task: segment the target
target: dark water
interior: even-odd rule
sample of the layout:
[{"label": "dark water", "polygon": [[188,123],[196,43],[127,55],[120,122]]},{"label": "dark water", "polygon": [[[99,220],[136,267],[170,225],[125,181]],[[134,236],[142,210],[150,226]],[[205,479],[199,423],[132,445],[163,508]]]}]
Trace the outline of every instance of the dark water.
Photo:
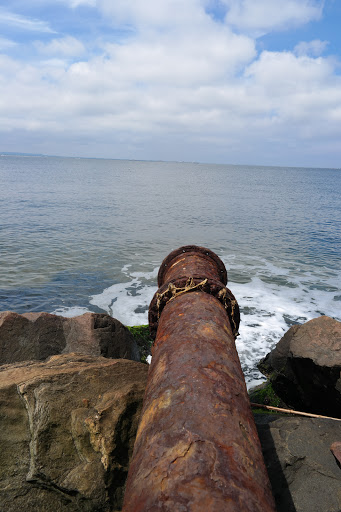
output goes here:
[{"label": "dark water", "polygon": [[127,324],[145,323],[147,305],[156,288],[156,271],[163,258],[176,247],[193,243],[206,246],[218,253],[228,267],[229,285],[239,302],[243,313],[238,345],[244,370],[250,379],[255,377],[254,364],[281,336],[288,326],[324,314],[341,319],[340,263],[341,259],[341,171],[329,169],[280,168],[179,163],[144,162],[65,158],[2,156],[0,160],[0,310],[59,312],[68,316],[88,310],[109,312]]}]

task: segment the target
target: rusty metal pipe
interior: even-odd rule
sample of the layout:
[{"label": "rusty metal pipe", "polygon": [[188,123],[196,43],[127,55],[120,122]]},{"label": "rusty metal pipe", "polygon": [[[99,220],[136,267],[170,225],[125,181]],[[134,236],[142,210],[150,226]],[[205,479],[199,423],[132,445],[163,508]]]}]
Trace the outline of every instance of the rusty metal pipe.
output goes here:
[{"label": "rusty metal pipe", "polygon": [[227,284],[227,274],[225,266],[218,256],[213,252],[207,248],[189,245],[182,247],[173,251],[165,258],[160,267],[158,275],[158,284],[159,288],[164,284],[176,279],[192,277],[193,278],[204,278],[215,280],[225,285]]},{"label": "rusty metal pipe", "polygon": [[[183,511],[208,512],[274,512],[275,508],[259,441],[250,406],[245,383],[236,349],[230,318],[238,324],[236,304],[229,314],[226,302],[235,300],[231,293],[226,293],[222,281],[219,287],[213,278],[207,280],[205,276],[201,248],[198,249],[201,276],[183,275],[183,269],[188,267],[186,258],[171,268],[179,268],[180,280],[173,270],[167,275],[168,269],[178,257],[168,260],[165,275],[172,276],[170,285],[172,293],[165,293],[166,282],[162,276],[158,283],[162,286],[151,303],[150,314],[155,324],[156,311],[162,304],[160,297],[168,300],[161,311],[140,421],[127,481],[123,512]],[[191,269],[195,257],[195,249],[190,251]],[[219,263],[215,270],[222,275]],[[209,271],[215,273],[209,261]]]}]

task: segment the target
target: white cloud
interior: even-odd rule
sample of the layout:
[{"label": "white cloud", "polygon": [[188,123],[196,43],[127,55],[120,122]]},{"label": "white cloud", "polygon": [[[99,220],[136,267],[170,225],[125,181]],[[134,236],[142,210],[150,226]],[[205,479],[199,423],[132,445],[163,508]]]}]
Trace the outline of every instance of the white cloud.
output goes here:
[{"label": "white cloud", "polygon": [[[137,53],[133,59],[136,48],[132,47],[130,55],[122,46],[122,54],[109,58],[95,57],[91,61],[74,64],[68,69],[56,70],[54,64],[45,63],[45,67],[20,66],[10,59],[0,62],[1,69],[6,69],[7,83],[0,88],[0,96],[3,102],[1,111],[9,116],[11,127],[41,130],[100,134],[130,131],[133,137],[142,134],[157,138],[161,132],[196,134],[209,138],[212,134],[239,139],[239,144],[248,137],[263,137],[267,131],[274,137],[285,129],[305,138],[303,127],[309,125],[311,134],[320,132],[322,122],[335,122],[341,99],[340,79],[333,77],[332,63],[321,58],[296,57],[290,53],[263,52],[259,58],[248,66],[245,76],[223,79],[224,72],[229,73],[228,65],[222,71],[223,60],[207,59],[212,67],[194,68],[194,61],[186,64],[192,66],[188,73],[185,65],[180,68],[175,78],[169,72],[168,79],[157,79],[155,67],[144,59],[145,70],[138,70],[138,77],[144,84],[136,83],[131,67],[138,65],[142,53]],[[169,62],[160,60],[164,68],[158,71],[166,77]],[[214,77],[214,81],[204,80],[206,73]]]},{"label": "white cloud", "polygon": [[[38,7],[42,6],[46,7],[50,5],[51,6],[55,7],[56,4],[63,4],[67,7],[73,9],[82,6],[96,7],[97,0],[30,0],[30,6]],[[7,0],[7,3],[11,3],[15,6],[17,4],[16,0]],[[18,0],[19,6],[21,2]]]},{"label": "white cloud", "polygon": [[257,60],[252,63],[245,71],[245,76],[252,78],[257,85],[261,85],[272,97],[280,95],[284,92],[289,95],[294,91],[310,89],[317,86],[321,86],[326,83],[333,77],[333,66],[332,62],[321,57],[315,59],[305,56],[296,57],[292,52],[274,52],[264,51]]},{"label": "white cloud", "polygon": [[160,84],[166,84],[175,86],[190,85],[195,86],[231,76],[246,63],[250,61],[256,55],[253,41],[243,36],[238,36],[223,28],[217,28],[207,25],[205,32],[205,38],[201,38],[190,30],[185,33],[178,33],[176,40],[168,35],[161,36],[157,39],[149,38],[131,42],[125,45],[108,45],[107,49],[113,71],[118,81],[141,82],[146,86]]},{"label": "white cloud", "polygon": [[322,41],[317,39],[309,42],[307,42],[303,41],[297,44],[294,49],[294,53],[299,56],[303,56],[305,55],[315,57],[317,57],[323,54],[323,53],[326,49],[328,45],[328,41]]},{"label": "white cloud", "polygon": [[30,31],[44,33],[53,33],[53,31],[48,23],[44,21],[30,18],[6,10],[0,7],[0,24],[4,24],[6,26],[12,26],[26,31]]},{"label": "white cloud", "polygon": [[296,145],[302,145],[308,141],[318,143],[327,136],[337,144],[339,128],[336,122],[338,107],[341,103],[341,78],[336,75],[332,60],[320,58],[298,57],[289,52],[263,52],[258,59],[248,67],[245,74],[248,79],[248,89],[262,107],[261,118],[265,125],[272,126],[271,138],[277,134],[282,136],[283,141],[294,140]]},{"label": "white cloud", "polygon": [[[134,24],[135,29],[130,38],[118,44],[104,43],[101,54],[92,57],[86,54],[82,42],[71,36],[55,38],[47,43],[35,42],[41,58],[32,64],[0,56],[0,132],[28,133],[40,141],[49,140],[49,144],[59,144],[59,148],[51,146],[50,153],[135,158],[164,158],[220,161],[245,160],[248,151],[251,163],[264,162],[273,155],[273,162],[284,163],[274,157],[282,150],[282,158],[286,158],[287,147],[317,147],[322,139],[338,148],[341,98],[341,82],[336,73],[334,61],[320,56],[326,43],[318,40],[297,45],[294,52],[277,52],[265,51],[257,56],[254,39],[249,36],[234,33],[228,24],[215,22],[204,10],[204,0],[187,0],[181,9],[179,0],[146,3],[141,0],[112,1],[98,0],[99,6],[115,25],[122,22]],[[289,22],[295,24],[319,15],[318,4],[306,1],[287,1],[293,8],[281,13],[269,13],[269,19],[263,14],[263,22],[258,11],[252,28],[277,27]],[[249,27],[252,8],[250,1],[237,3],[246,15],[245,22]],[[68,57],[78,57],[78,61],[69,64]],[[267,2],[260,0],[257,5],[268,6]],[[86,143],[91,150],[84,153]],[[300,2],[302,9],[294,11]]]},{"label": "white cloud", "polygon": [[0,37],[0,51],[6,50],[12,47],[16,46],[17,43],[13,41],[6,38],[4,38]]},{"label": "white cloud", "polygon": [[299,25],[321,18],[324,0],[222,0],[229,10],[226,15],[226,22],[242,30],[262,33]]},{"label": "white cloud", "polygon": [[96,0],[63,0],[73,8],[80,7],[78,6],[85,5],[95,7],[96,5]]},{"label": "white cloud", "polygon": [[43,43],[40,41],[36,41],[35,44],[36,47],[40,53],[51,56],[52,55],[61,55],[67,57],[71,57],[78,56],[82,55],[85,51],[84,45],[80,41],[75,38],[71,36],[66,36],[62,38],[56,38],[47,43]]},{"label": "white cloud", "polygon": [[147,1],[143,0],[97,0],[97,5],[100,10],[110,17],[115,24],[122,23],[127,23],[152,27],[174,26],[174,24],[183,25],[191,21],[194,25],[205,16],[204,8],[200,0],[165,0],[151,0]]}]

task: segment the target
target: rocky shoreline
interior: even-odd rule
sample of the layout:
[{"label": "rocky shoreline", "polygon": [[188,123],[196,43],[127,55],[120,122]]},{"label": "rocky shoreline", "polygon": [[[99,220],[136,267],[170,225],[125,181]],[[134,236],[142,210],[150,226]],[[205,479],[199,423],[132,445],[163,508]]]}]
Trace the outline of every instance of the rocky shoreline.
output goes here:
[{"label": "rocky shoreline", "polygon": [[[144,362],[150,351],[151,341],[144,327],[128,328],[107,315],[87,313],[78,317],[66,318],[46,313],[30,313],[22,315],[4,311],[0,316],[0,511],[14,512],[18,510],[55,512],[94,511],[113,512],[121,509],[126,477],[134,443],[149,366]],[[330,448],[341,441],[341,421],[284,414],[270,414],[255,410],[254,416],[278,512],[341,512],[341,469],[337,451]],[[285,407],[341,419],[341,323],[328,317],[320,317],[300,326],[293,326],[260,364],[260,369],[269,379],[267,385],[250,393],[251,402]]]}]

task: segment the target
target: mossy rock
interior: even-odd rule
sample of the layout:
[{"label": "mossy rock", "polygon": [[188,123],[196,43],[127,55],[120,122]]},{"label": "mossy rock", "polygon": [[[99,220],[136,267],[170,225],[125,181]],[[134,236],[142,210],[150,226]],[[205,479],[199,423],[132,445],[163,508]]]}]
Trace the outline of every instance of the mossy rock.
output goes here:
[{"label": "mossy rock", "polygon": [[[277,396],[270,382],[268,381],[249,391],[250,402],[258,404],[266,405],[274,407],[287,408],[286,404]],[[259,414],[272,414],[270,413],[278,414],[274,411],[265,410],[260,408],[259,409],[253,408],[253,412]]]},{"label": "mossy rock", "polygon": [[150,335],[149,329],[149,325],[141,325],[139,326],[131,326],[133,327],[127,326],[127,327],[131,333],[134,337],[137,344],[140,352],[141,362],[146,363],[147,356],[151,355],[151,347],[153,343],[153,340]]}]

